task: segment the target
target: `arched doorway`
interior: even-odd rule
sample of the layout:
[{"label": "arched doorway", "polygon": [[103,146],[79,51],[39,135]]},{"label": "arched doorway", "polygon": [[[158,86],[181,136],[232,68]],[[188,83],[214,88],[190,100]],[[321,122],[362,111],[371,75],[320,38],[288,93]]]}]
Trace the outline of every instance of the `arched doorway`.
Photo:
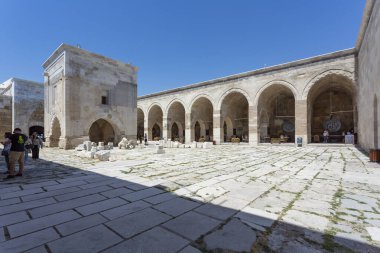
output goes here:
[{"label": "arched doorway", "polygon": [[242,93],[238,92],[232,92],[226,96],[223,100],[221,106],[221,122],[224,127],[224,122],[226,125],[226,134],[223,139],[227,142],[231,142],[231,138],[239,138],[241,142],[249,142],[248,136],[249,138],[248,121],[249,117],[248,114],[248,110],[249,104],[247,99]]},{"label": "arched doorway", "polygon": [[137,140],[143,140],[144,138],[144,113],[141,108],[137,108]]},{"label": "arched doorway", "polygon": [[167,117],[168,123],[167,121],[168,127],[168,139],[179,141],[183,143],[185,140],[185,133],[184,129],[185,123],[185,109],[183,105],[183,104],[178,101],[174,101],[170,106],[168,110]]},{"label": "arched doorway", "polygon": [[156,138],[161,138],[161,130],[158,124],[154,124],[153,128],[152,129],[152,139],[154,140]]},{"label": "arched doorway", "polygon": [[29,127],[29,136],[36,132],[39,137],[40,135],[43,139],[44,135],[44,127],[40,126],[33,126]]},{"label": "arched doorway", "polygon": [[264,90],[261,94],[258,101],[258,117],[259,135],[260,143],[270,142],[274,139],[276,139],[280,142],[295,142],[295,100],[293,92],[286,86],[279,84],[273,84]]},{"label": "arched doorway", "polygon": [[149,140],[153,140],[156,137],[162,137],[162,132],[161,134],[163,119],[163,112],[160,106],[156,105],[153,105],[150,109],[148,115],[148,127],[149,125],[148,138]]},{"label": "arched doorway", "polygon": [[329,143],[340,143],[344,141],[343,132],[347,133],[349,131],[350,133],[354,132],[356,138],[356,124],[355,120],[356,110],[355,93],[354,86],[350,80],[345,77],[333,74],[332,74],[316,82],[310,90],[307,97],[308,105],[308,122],[309,142],[322,142],[323,137],[322,136],[325,129],[329,130]]},{"label": "arched doorway", "polygon": [[199,140],[201,136],[201,128],[199,123],[198,120],[195,124],[194,129],[195,141],[199,141]]},{"label": "arched doorway", "polygon": [[171,137],[174,141],[175,140],[179,138],[179,131],[177,123],[174,122],[171,128]]},{"label": "arched doorway", "polygon": [[58,147],[59,143],[59,140],[61,136],[61,129],[59,120],[55,116],[52,123],[51,134],[49,138],[49,147]]},{"label": "arched doorway", "polygon": [[206,141],[213,141],[213,106],[211,102],[208,98],[204,97],[200,97],[192,104],[191,109],[191,141],[198,141],[202,135]]},{"label": "arched doorway", "polygon": [[115,144],[115,133],[113,128],[111,124],[107,121],[103,119],[97,119],[91,126],[89,130],[89,137],[91,142],[99,143],[100,142],[104,142],[106,145],[109,141]]}]

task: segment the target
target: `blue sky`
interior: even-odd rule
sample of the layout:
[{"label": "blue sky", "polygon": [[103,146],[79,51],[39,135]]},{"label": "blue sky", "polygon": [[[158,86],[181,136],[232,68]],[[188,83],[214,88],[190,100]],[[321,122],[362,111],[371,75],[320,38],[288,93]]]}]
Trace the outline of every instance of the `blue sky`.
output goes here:
[{"label": "blue sky", "polygon": [[139,67],[138,82],[138,94],[142,95],[251,70],[354,47],[364,7],[365,0],[189,0],[94,0],[90,1],[70,0],[0,0],[0,83],[12,76],[42,82],[42,64],[47,58],[61,43],[80,44],[83,49],[98,53]]}]

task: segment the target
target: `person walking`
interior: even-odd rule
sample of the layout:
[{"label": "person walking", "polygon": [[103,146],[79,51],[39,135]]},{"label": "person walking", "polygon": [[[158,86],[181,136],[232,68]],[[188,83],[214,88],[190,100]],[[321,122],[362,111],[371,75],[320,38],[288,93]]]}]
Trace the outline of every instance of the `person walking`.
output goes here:
[{"label": "person walking", "polygon": [[[11,143],[11,146],[9,156],[9,162],[10,166],[9,170],[9,174],[6,178],[6,179],[10,179],[15,177],[16,176],[21,176],[23,175],[24,167],[24,159],[25,143],[27,139],[27,136],[23,134],[20,128],[15,128],[13,133],[10,138],[10,140],[6,141],[5,144],[7,144]],[[16,162],[18,162],[19,166],[19,170],[17,174],[15,172]]]},{"label": "person walking", "polygon": [[144,137],[144,144],[145,146],[148,145],[147,142],[147,135],[145,132]]},{"label": "person walking", "polygon": [[325,129],[323,133],[323,135],[324,143],[328,143],[329,133],[327,129]]},{"label": "person walking", "polygon": [[31,137],[32,149],[32,159],[35,160],[39,159],[39,153],[40,147],[42,150],[42,141],[38,136],[36,132],[34,132]]},{"label": "person walking", "polygon": [[[4,135],[4,141],[1,142],[3,145],[4,146],[1,154],[4,156],[6,163],[7,169],[6,174],[9,173],[10,168],[9,161],[9,155],[11,146],[10,139],[10,138],[12,134],[11,132],[6,132]],[[6,143],[8,144],[5,144]]]}]

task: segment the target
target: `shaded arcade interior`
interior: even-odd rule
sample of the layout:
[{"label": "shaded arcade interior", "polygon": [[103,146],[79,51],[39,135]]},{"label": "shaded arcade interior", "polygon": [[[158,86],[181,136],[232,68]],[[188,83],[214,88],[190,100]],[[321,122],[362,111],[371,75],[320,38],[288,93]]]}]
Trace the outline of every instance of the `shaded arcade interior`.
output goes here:
[{"label": "shaded arcade interior", "polygon": [[355,95],[355,88],[351,81],[343,76],[335,75],[329,75],[315,83],[309,92],[308,99],[308,129],[310,138],[309,142],[321,142],[324,130],[327,129],[329,133],[329,142],[331,143],[344,142],[344,135],[348,133],[356,135],[357,127],[357,115]]},{"label": "shaded arcade interior", "polygon": [[293,93],[288,87],[278,84],[274,84],[264,90],[260,96],[258,106],[258,120],[260,141],[261,143],[270,142],[274,139],[279,139],[283,142],[295,142],[295,101]]},{"label": "shaded arcade interior", "polygon": [[221,109],[221,115],[222,141],[225,142],[231,142],[233,138],[238,138],[242,142],[247,142],[249,141],[248,137],[249,133],[248,122],[248,112],[249,104],[247,99],[242,93],[236,92],[232,92],[225,97],[222,102]]},{"label": "shaded arcade interior", "polygon": [[205,97],[200,97],[192,103],[191,112],[191,141],[198,141],[202,139],[205,141],[213,141],[213,106],[209,99]]}]

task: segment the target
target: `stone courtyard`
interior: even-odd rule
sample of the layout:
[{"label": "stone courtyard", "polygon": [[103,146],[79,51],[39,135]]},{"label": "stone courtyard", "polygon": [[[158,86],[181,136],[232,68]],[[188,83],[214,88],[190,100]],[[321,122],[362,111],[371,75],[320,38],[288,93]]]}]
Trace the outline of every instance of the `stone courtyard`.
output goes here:
[{"label": "stone courtyard", "polygon": [[[253,147],[248,145],[217,145],[210,149],[165,149],[165,154],[154,154],[156,149],[139,147],[133,150],[115,150],[109,162],[100,162],[75,156],[75,151],[50,148],[42,150],[40,161],[29,161],[24,178],[0,181],[0,252],[179,252],[183,253],[198,252],[380,252],[380,165],[368,162],[368,157],[353,146],[309,146],[302,148],[282,145]],[[0,167],[5,168],[4,160],[0,159]]]}]

